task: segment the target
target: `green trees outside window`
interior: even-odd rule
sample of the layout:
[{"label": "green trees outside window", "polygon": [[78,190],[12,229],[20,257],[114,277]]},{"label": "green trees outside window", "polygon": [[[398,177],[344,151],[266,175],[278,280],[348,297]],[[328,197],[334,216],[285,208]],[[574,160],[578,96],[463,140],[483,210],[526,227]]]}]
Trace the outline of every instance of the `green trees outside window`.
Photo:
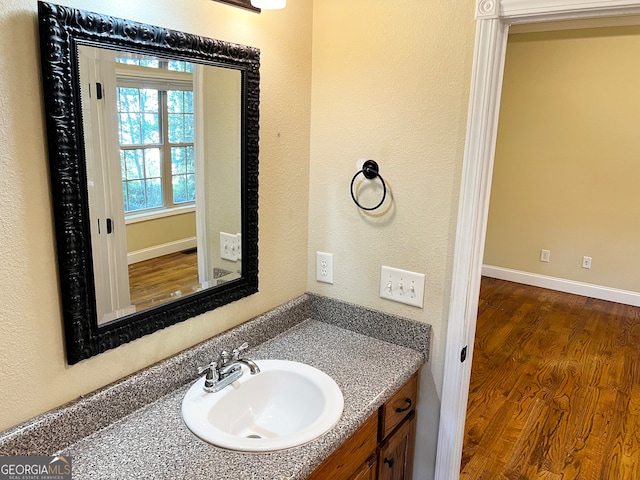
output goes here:
[{"label": "green trees outside window", "polygon": [[[118,133],[120,148],[120,156],[125,214],[186,204],[195,202],[194,133],[193,90],[163,90],[145,87],[135,88],[129,85],[117,88]],[[166,68],[176,71],[191,71],[192,65],[186,62],[167,62]],[[142,61],[135,59],[125,59],[129,63]],[[153,65],[143,65],[148,67],[157,68]]]}]

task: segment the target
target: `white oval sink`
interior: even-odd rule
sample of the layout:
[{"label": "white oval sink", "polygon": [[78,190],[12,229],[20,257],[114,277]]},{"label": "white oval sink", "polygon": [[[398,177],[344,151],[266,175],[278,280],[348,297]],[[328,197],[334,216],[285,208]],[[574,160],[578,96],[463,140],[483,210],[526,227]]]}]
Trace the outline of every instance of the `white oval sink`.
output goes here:
[{"label": "white oval sink", "polygon": [[338,421],[343,411],[344,401],[340,388],[332,378],[320,370],[302,363],[280,360],[258,360],[260,373],[251,376],[247,367],[243,365],[244,375],[216,394],[203,391],[204,377],[195,382],[186,393],[182,403],[182,416],[186,425],[195,435],[212,444],[226,449],[251,452],[266,452],[294,447],[308,442],[330,430]]}]

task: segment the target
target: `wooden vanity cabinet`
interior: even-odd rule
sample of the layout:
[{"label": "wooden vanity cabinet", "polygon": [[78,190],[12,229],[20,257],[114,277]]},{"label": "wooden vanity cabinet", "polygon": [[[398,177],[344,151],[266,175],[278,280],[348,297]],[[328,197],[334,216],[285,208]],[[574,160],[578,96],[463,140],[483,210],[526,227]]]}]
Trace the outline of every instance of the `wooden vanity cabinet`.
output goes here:
[{"label": "wooden vanity cabinet", "polygon": [[363,465],[351,476],[349,480],[376,480],[377,468],[377,455],[372,455]]},{"label": "wooden vanity cabinet", "polygon": [[417,400],[418,380],[417,372],[397,391],[346,441],[309,476],[306,480],[411,480],[415,442],[416,420],[415,409]]},{"label": "wooden vanity cabinet", "polygon": [[393,434],[388,437],[378,448],[377,465],[377,480],[411,480],[412,476],[416,426],[416,421],[415,412],[412,412]]},{"label": "wooden vanity cabinet", "polygon": [[354,476],[360,471],[362,467],[374,453],[377,446],[378,416],[377,411],[346,441],[315,470],[306,480],[351,480],[355,478],[367,478],[366,476],[362,477]]},{"label": "wooden vanity cabinet", "polygon": [[378,438],[380,443],[377,449],[378,464],[377,468],[378,480],[411,480],[412,476],[416,426],[415,406],[417,398],[418,378],[417,374],[410,379],[380,408],[379,433]]}]

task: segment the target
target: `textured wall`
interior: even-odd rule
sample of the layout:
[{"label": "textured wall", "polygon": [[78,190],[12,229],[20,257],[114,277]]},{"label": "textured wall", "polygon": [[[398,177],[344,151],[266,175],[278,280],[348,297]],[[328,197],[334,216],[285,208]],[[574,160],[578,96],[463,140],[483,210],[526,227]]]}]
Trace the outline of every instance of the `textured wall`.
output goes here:
[{"label": "textured wall", "polygon": [[196,229],[195,212],[190,212],[185,214],[175,215],[144,221],[132,223],[126,225],[127,244],[127,250],[129,253],[167,243],[191,238],[196,236]]},{"label": "textured wall", "polygon": [[[441,389],[458,196],[464,143],[475,27],[473,0],[452,2],[415,0],[401,2],[360,0],[321,0],[314,4],[313,71],[308,270],[310,291],[429,323],[433,326],[432,366],[436,388]],[[375,158],[393,197],[393,202],[382,216],[362,214],[351,200],[349,189],[358,158]],[[426,287],[424,310],[378,298],[381,265],[426,273]],[[334,253],[334,285],[315,282],[315,254],[317,250]]]},{"label": "textured wall", "polygon": [[0,257],[2,272],[0,276],[0,399],[0,430],[10,427],[33,416],[107,384],[194,344],[301,294],[306,290],[308,173],[310,114],[312,1],[294,1],[286,10],[265,12],[260,15],[208,0],[150,0],[143,2],[124,0],[64,1],[68,5],[261,48],[261,76],[260,255],[260,293],[146,337],[73,366],[65,362],[48,172],[39,61],[36,2],[32,0],[9,0],[0,3],[0,151],[0,190],[3,200],[0,210]]},{"label": "textured wall", "polygon": [[[4,200],[0,220],[5,234],[0,239],[3,274],[1,278],[0,349],[2,408],[0,415],[0,430],[124,376],[283,302],[307,290],[432,324],[432,388],[441,389],[458,194],[464,142],[474,36],[474,1],[410,0],[401,3],[384,0],[319,0],[312,6],[311,0],[291,0],[286,9],[257,15],[207,0],[129,2],[122,0],[67,1],[70,5],[262,48],[260,206],[260,293],[71,367],[65,364],[48,179],[38,59],[35,1],[13,0],[0,4],[0,103],[1,189]],[[351,201],[348,185],[360,158],[376,158],[394,198],[390,210],[382,217],[362,215]],[[382,264],[426,273],[425,309],[418,309],[378,298],[379,271]],[[335,253],[335,285],[315,283],[315,253],[318,249]],[[33,385],[46,385],[47,395],[34,395]]]},{"label": "textured wall", "polygon": [[[640,181],[638,127],[640,120],[640,56],[640,26],[515,35],[509,38],[484,263],[491,265],[636,292],[640,292],[640,257],[637,253],[640,236],[638,205],[640,201]],[[541,248],[551,250],[551,263],[539,262]],[[583,255],[593,257],[591,270],[580,268]]]}]

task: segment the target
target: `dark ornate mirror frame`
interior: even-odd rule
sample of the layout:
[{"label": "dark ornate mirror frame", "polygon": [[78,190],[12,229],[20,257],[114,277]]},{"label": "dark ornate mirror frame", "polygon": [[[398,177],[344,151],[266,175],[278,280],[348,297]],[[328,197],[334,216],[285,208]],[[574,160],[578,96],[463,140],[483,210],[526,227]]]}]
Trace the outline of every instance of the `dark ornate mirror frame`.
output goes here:
[{"label": "dark ornate mirror frame", "polygon": [[[140,23],[43,2],[38,2],[42,73],[50,169],[67,361],[72,364],[156,331],[252,294],[258,292],[258,190],[260,53],[258,49]],[[241,150],[242,254],[242,277],[98,327],[97,319],[87,190],[86,163],[78,75],[78,44],[143,53],[236,69],[242,71],[242,146]]]}]

